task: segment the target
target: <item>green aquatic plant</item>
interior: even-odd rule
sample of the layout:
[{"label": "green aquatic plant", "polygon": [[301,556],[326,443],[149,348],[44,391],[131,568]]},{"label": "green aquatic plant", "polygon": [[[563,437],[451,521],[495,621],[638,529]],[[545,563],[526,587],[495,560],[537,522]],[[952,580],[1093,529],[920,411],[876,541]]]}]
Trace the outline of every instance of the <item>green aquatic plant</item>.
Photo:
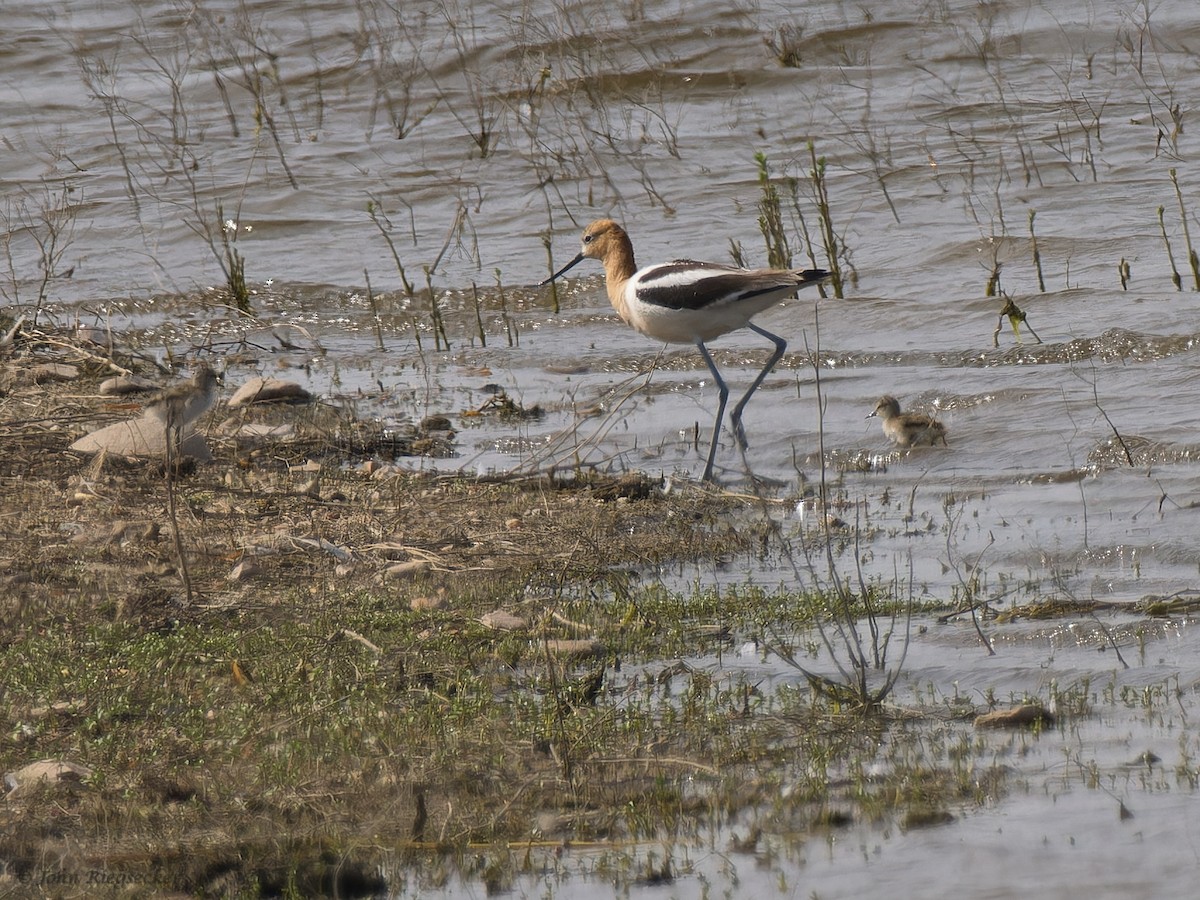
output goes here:
[{"label": "green aquatic plant", "polygon": [[1182,291],[1182,277],[1176,265],[1169,237],[1166,229],[1164,216],[1165,212],[1165,207],[1161,205],[1157,208],[1157,216],[1161,234],[1167,255],[1171,271],[1171,279],[1177,291]]},{"label": "green aquatic plant", "polygon": [[992,265],[989,271],[988,278],[985,287],[985,297],[994,297],[1002,294],[1001,281],[1002,264],[994,256]]},{"label": "green aquatic plant", "polygon": [[771,33],[763,37],[763,42],[780,65],[789,68],[799,68],[803,61],[801,50],[805,30],[803,25],[788,22],[776,26]]},{"label": "green aquatic plant", "polygon": [[1021,342],[1020,326],[1024,325],[1038,344],[1043,342],[1029,323],[1026,311],[1017,305],[1011,296],[1003,295],[1005,301],[998,315],[998,320],[992,336],[993,347],[999,347],[999,335],[1006,320],[1009,324],[1017,342]]},{"label": "green aquatic plant", "polygon": [[236,246],[240,225],[236,219],[225,219],[223,206],[218,200],[216,212],[220,233],[221,254],[217,257],[225,277],[226,287],[237,310],[246,315],[252,314],[250,303],[250,292],[245,275],[245,259]]},{"label": "green aquatic plant", "polygon": [[[754,155],[761,195],[757,205],[759,211],[758,224],[764,239],[767,253],[767,266],[774,268],[786,269],[792,267],[792,257],[785,230],[779,193],[771,178],[766,154],[760,151]],[[741,253],[735,252],[735,260]]]},{"label": "green aquatic plant", "polygon": [[827,181],[827,159],[823,156],[817,157],[814,141],[809,141],[808,146],[811,162],[809,175],[818,210],[821,240],[825,252],[826,266],[830,273],[829,280],[836,298],[844,298],[844,275],[841,262],[846,257],[848,250],[843,239],[834,228]]}]

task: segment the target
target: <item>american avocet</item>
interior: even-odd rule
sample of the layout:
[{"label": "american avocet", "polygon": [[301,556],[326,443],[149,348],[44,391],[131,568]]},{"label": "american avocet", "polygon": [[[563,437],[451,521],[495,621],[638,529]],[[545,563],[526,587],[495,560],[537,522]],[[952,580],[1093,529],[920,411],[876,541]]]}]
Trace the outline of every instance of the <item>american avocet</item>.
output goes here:
[{"label": "american avocet", "polygon": [[880,417],[884,434],[895,444],[902,447],[921,446],[932,446],[939,440],[947,446],[946,429],[942,423],[927,415],[916,413],[902,413],[898,400],[890,396],[884,396],[879,399],[873,412],[866,417]]},{"label": "american avocet", "polygon": [[729,391],[705,344],[723,334],[745,327],[773,342],[776,349],[733,410],[729,419],[735,439],[743,450],[748,446],[741,418],[747,402],[786,351],[786,340],[752,323],[752,317],[807,286],[821,282],[829,274],[823,270],[746,269],[719,264],[681,259],[637,269],[632,244],[625,230],[611,219],[594,221],[583,232],[580,253],[543,283],[547,285],[586,258],[601,260],[605,268],[608,298],[622,320],[643,334],[668,343],[693,343],[699,350],[718,387],[719,401],[703,479],[711,482],[720,427],[728,398]]}]

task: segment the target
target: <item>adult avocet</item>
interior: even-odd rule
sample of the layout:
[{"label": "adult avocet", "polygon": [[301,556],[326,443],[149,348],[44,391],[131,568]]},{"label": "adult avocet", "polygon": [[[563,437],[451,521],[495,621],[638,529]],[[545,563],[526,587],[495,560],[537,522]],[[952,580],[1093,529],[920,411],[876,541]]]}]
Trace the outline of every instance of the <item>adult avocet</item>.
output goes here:
[{"label": "adult avocet", "polygon": [[636,269],[632,244],[625,230],[611,219],[594,221],[583,232],[580,253],[542,284],[548,284],[588,257],[599,260],[605,266],[607,295],[621,319],[644,335],[669,343],[693,343],[698,348],[717,384],[719,400],[703,481],[711,481],[720,427],[730,393],[705,344],[723,334],[745,327],[773,342],[776,349],[730,414],[730,425],[738,445],[745,451],[747,443],[741,418],[747,402],[786,351],[786,340],[752,323],[751,318],[801,289],[820,282],[829,274],[822,269],[747,269],[715,263],[679,260]]}]

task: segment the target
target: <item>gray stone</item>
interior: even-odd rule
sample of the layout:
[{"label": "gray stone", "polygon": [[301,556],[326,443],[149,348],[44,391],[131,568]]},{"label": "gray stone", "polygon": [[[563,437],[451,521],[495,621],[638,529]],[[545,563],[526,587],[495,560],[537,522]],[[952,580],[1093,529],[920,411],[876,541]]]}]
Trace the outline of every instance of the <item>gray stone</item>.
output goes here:
[{"label": "gray stone", "polygon": [[268,402],[306,402],[312,399],[311,394],[297,383],[272,378],[256,377],[250,379],[237,390],[227,403],[230,408],[236,408],[253,403]]},{"label": "gray stone", "polygon": [[[132,457],[165,458],[167,450],[167,430],[161,419],[145,413],[142,417],[116,423],[84,436],[73,443],[69,449],[89,453],[106,452],[114,455]],[[185,434],[181,442],[180,453],[202,462],[212,461],[213,457],[203,436],[193,431]]]}]

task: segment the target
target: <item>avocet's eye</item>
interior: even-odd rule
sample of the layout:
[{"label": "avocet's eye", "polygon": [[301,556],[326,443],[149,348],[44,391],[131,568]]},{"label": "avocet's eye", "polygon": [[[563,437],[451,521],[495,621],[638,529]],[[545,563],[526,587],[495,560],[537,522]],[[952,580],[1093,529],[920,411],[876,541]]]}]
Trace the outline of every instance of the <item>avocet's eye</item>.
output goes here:
[{"label": "avocet's eye", "polygon": [[582,239],[584,244],[587,244],[593,241],[595,236],[592,234],[585,234]]}]

